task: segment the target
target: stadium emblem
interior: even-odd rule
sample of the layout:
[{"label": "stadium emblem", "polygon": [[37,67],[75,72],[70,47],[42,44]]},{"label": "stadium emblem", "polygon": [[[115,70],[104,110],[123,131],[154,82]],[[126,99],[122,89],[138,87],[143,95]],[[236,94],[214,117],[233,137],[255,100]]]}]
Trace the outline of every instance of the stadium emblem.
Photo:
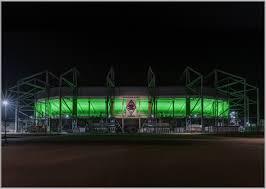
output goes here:
[{"label": "stadium emblem", "polygon": [[134,102],[132,101],[134,100],[130,100],[127,105],[127,107],[126,107],[130,115],[132,115],[136,108],[136,106]]}]

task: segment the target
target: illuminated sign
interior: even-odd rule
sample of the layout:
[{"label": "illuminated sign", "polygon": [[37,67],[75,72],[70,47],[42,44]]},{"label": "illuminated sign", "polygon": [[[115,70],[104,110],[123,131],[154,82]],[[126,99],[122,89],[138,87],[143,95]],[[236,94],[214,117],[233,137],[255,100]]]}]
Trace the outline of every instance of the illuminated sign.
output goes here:
[{"label": "illuminated sign", "polygon": [[136,115],[136,99],[134,98],[129,98],[127,99],[126,108],[126,117],[135,117]]},{"label": "illuminated sign", "polygon": [[136,109],[136,106],[133,100],[130,100],[128,103],[126,109],[127,107],[127,110],[130,114],[131,116]]}]

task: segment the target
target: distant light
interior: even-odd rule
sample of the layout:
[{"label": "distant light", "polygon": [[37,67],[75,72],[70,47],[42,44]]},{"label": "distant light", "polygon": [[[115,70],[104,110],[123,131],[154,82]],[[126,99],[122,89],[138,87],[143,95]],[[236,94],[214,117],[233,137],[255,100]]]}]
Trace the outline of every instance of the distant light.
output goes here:
[{"label": "distant light", "polygon": [[236,117],[237,113],[235,111],[231,111],[233,112],[230,112],[230,118],[232,119],[236,119]]},{"label": "distant light", "polygon": [[6,100],[2,100],[4,101],[2,102],[4,106],[6,106],[10,103]]},{"label": "distant light", "polygon": [[64,116],[67,118],[69,118],[69,115]]}]

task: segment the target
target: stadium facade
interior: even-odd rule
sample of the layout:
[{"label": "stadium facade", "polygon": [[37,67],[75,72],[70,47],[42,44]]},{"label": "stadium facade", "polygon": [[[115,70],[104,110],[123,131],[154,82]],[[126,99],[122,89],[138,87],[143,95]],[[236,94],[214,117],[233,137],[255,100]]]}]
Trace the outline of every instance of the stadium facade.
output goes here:
[{"label": "stadium facade", "polygon": [[[38,126],[45,128],[45,132],[157,132],[161,133],[194,131],[201,132],[208,132],[221,129],[231,131],[238,130],[239,125],[245,127],[249,126],[249,107],[256,104],[257,118],[259,121],[258,96],[259,89],[247,83],[245,79],[220,70],[215,70],[205,77],[194,69],[187,67],[179,79],[184,82],[184,86],[155,86],[155,75],[150,67],[148,71],[146,86],[115,86],[114,70],[111,68],[106,77],[106,86],[93,87],[87,86],[78,86],[78,77],[79,73],[75,67],[57,77],[50,72],[46,71],[34,75],[20,80],[16,85],[8,90],[16,95],[16,131],[25,131],[27,127]],[[255,100],[251,98],[255,96]]]},{"label": "stadium facade", "polygon": [[[143,122],[149,118],[155,117],[162,120],[177,119],[183,120],[188,114],[195,119],[201,117],[201,99],[195,96],[186,97],[185,88],[179,87],[158,87],[156,91],[156,96],[154,100],[150,99],[148,91],[146,87],[117,87],[114,89],[115,93],[114,97],[109,102],[106,97],[108,93],[105,87],[83,87],[78,89],[78,93],[76,101],[77,110],[78,126],[87,126],[78,120],[94,118],[92,119],[111,118],[117,119],[122,128],[126,128],[130,121],[136,125],[135,129],[139,129],[143,124]],[[203,114],[204,118],[214,119],[216,116],[221,121],[221,125],[224,125],[224,121],[228,120],[229,112],[229,102],[222,96],[215,98],[211,89],[204,93],[203,104]],[[45,101],[45,94],[40,95],[35,105],[35,114],[38,119],[44,119],[46,110],[50,119],[56,119],[60,118],[60,105],[59,88],[54,88],[50,90],[53,95],[51,95],[49,101]],[[73,105],[73,99],[70,88],[63,88],[62,93],[64,97],[61,101],[61,117],[70,119],[74,108]],[[184,126],[185,124],[179,124],[179,126]],[[136,119],[134,121],[129,119]]]}]

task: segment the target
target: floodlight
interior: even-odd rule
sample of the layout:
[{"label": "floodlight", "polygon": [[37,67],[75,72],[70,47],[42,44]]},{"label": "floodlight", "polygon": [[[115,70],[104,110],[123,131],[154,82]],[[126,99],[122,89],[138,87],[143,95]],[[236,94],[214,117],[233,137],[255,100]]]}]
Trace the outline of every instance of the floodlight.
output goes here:
[{"label": "floodlight", "polygon": [[6,106],[10,103],[6,100],[2,100],[4,101],[2,102],[4,106]]}]

